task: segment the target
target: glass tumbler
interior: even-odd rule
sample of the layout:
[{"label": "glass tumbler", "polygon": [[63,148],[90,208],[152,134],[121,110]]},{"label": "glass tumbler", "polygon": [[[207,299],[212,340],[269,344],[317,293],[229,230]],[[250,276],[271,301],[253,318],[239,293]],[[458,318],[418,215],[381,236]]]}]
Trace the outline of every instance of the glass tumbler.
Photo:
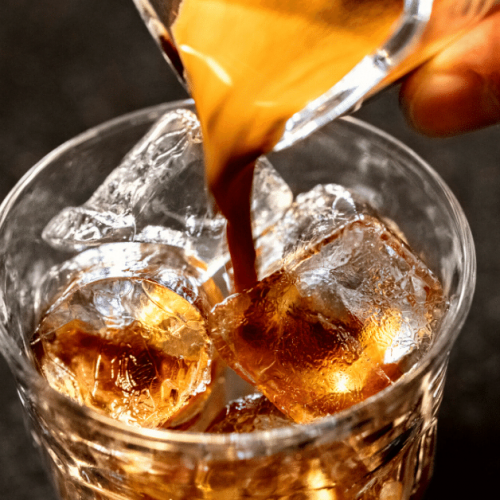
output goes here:
[{"label": "glass tumbler", "polygon": [[297,195],[320,183],[337,182],[360,193],[381,215],[396,221],[413,249],[438,276],[449,299],[449,310],[436,332],[432,345],[417,366],[388,388],[354,407],[307,425],[299,425],[248,434],[214,434],[134,428],[85,408],[53,390],[33,366],[28,346],[35,327],[34,294],[43,274],[53,265],[67,260],[67,255],[48,246],[40,237],[45,224],[63,208],[84,203],[132,146],[163,113],[178,107],[194,108],[191,101],[181,101],[146,109],[112,120],[69,141],[45,157],[24,176],[0,207],[0,348],[14,374],[32,436],[44,456],[52,481],[62,499],[134,500],[253,499],[306,499],[317,500],[362,499],[395,500],[420,498],[431,476],[436,433],[437,413],[441,401],[449,353],[469,310],[475,282],[475,253],[469,226],[457,201],[440,177],[422,160],[400,142],[354,118],[340,118],[292,148],[270,155],[269,159]]}]

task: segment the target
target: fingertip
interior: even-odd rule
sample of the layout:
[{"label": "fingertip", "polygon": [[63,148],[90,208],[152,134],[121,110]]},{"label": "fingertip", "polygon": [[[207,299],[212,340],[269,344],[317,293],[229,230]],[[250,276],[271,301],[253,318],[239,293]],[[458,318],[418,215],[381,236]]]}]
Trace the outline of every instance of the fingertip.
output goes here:
[{"label": "fingertip", "polygon": [[488,81],[478,74],[472,71],[458,73],[444,72],[429,72],[424,69],[411,76],[402,88],[400,98],[403,110],[409,122],[416,130],[429,136],[440,137],[455,135],[484,127],[500,121],[500,103],[499,98],[489,86]]}]

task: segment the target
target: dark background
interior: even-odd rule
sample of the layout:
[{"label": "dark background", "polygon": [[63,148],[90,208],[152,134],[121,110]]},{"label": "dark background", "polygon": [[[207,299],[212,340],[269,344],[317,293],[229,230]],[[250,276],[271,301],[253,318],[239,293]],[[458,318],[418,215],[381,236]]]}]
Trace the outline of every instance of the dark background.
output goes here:
[{"label": "dark background", "polygon": [[[73,136],[96,124],[130,111],[185,96],[146,30],[131,0],[1,0],[0,13],[0,201],[24,173],[49,151]],[[476,244],[478,260],[478,282],[471,313],[452,354],[445,394],[440,416],[436,470],[426,500],[456,498],[494,498],[500,463],[500,337],[497,332],[500,326],[500,126],[450,139],[439,140],[422,137],[408,128],[398,108],[397,89],[392,89],[368,103],[357,115],[401,139],[415,150],[437,170],[450,186],[462,205],[471,225]],[[54,500],[54,495],[23,426],[13,381],[4,361],[0,358],[0,498],[15,500]]]}]

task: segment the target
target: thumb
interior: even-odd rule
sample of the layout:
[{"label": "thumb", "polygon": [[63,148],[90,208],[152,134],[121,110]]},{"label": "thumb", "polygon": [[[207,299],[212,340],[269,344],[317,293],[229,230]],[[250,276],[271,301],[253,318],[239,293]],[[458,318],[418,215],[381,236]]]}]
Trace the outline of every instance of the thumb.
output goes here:
[{"label": "thumb", "polygon": [[400,98],[403,109],[410,123],[419,131],[429,136],[449,136],[469,131],[500,122],[500,10],[497,10],[454,43],[408,77],[402,86]]}]

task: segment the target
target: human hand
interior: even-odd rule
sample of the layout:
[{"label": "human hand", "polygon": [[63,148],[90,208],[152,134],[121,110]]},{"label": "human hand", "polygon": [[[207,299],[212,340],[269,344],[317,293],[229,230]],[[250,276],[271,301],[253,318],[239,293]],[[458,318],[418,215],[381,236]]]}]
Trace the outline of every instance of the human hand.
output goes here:
[{"label": "human hand", "polygon": [[500,8],[482,21],[474,28],[408,77],[403,84],[400,96],[401,105],[411,124],[419,131],[430,136],[450,136],[477,129],[500,122]]}]

